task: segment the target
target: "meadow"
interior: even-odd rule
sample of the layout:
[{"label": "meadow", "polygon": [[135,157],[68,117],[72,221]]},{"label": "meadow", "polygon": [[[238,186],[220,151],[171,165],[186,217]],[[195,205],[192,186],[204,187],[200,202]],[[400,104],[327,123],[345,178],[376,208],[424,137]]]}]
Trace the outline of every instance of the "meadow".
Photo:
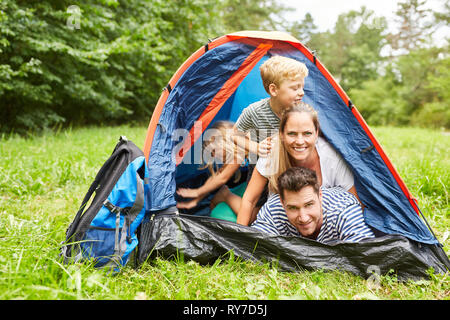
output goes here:
[{"label": "meadow", "polygon": [[[450,299],[450,274],[440,275],[430,274],[430,278],[417,281],[399,282],[393,273],[382,276],[377,285],[348,273],[335,271],[331,272],[322,271],[287,273],[265,264],[260,265],[238,259],[230,255],[216,261],[213,265],[203,266],[191,261],[155,259],[137,269],[130,266],[125,267],[121,273],[113,276],[86,263],[82,264],[63,265],[59,256],[59,245],[65,238],[66,228],[73,219],[83,197],[98,170],[111,153],[120,135],[124,135],[142,148],[147,127],[119,126],[115,127],[68,129],[25,138],[17,136],[0,137],[0,299],[50,300],[91,299],[100,300],[123,299],[159,299],[163,300],[184,299],[317,299],[344,300],[381,299]],[[438,130],[411,128],[375,127],[372,130],[395,166],[411,192],[418,199],[419,207],[448,254],[450,220],[448,187],[450,183],[450,133]]]}]

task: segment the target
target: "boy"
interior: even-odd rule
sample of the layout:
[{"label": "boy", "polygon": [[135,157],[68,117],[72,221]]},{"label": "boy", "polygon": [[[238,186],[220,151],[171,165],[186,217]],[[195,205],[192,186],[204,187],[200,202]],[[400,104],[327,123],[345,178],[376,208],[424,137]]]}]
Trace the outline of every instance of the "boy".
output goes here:
[{"label": "boy", "polygon": [[251,153],[266,157],[271,147],[270,136],[278,132],[279,125],[281,116],[284,110],[299,103],[304,95],[303,91],[305,80],[308,74],[308,70],[304,64],[296,60],[281,56],[273,56],[261,65],[260,70],[263,84],[266,92],[271,96],[254,103],[245,108],[235,124],[235,128],[246,133],[250,133],[251,137],[250,141],[243,139],[236,139],[235,142],[242,147],[246,147]]}]

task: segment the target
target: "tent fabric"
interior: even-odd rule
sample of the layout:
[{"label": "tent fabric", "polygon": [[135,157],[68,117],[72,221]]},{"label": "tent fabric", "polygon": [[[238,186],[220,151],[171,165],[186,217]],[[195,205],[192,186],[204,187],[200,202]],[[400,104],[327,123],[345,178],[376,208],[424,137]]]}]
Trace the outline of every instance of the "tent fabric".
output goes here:
[{"label": "tent fabric", "polygon": [[243,226],[232,222],[207,217],[170,213],[161,213],[155,215],[152,219],[148,219],[141,225],[139,250],[135,258],[138,265],[157,256],[165,258],[181,258],[185,261],[193,260],[201,264],[214,264],[218,258],[226,259],[226,255],[232,252],[235,257],[257,263],[271,263],[283,271],[293,272],[304,270],[339,270],[349,272],[363,278],[369,278],[374,271],[379,275],[394,273],[400,281],[415,280],[429,277],[430,267],[437,273],[445,273],[450,267],[449,260],[445,254],[438,246],[420,243],[399,235],[387,235],[371,239],[358,243],[336,242],[332,244],[323,244],[313,240],[297,237],[272,236],[250,227]]},{"label": "tent fabric", "polygon": [[[198,51],[177,72],[170,82],[170,90],[166,90],[162,95],[150,123],[144,150],[146,154],[150,176],[150,192],[147,199],[147,211],[155,212],[176,206],[175,195],[177,183],[195,178],[200,172],[195,164],[184,164],[185,160],[193,161],[196,153],[191,151],[201,147],[201,134],[209,124],[220,119],[235,121],[243,109],[251,103],[267,96],[259,76],[259,67],[263,61],[274,55],[283,55],[305,63],[309,71],[309,75],[306,79],[304,101],[310,104],[318,111],[322,132],[326,138],[344,158],[352,169],[359,197],[366,206],[364,214],[367,224],[386,234],[399,234],[415,241],[430,244],[438,244],[437,240],[419,217],[410,193],[375,139],[355,107],[350,105],[349,99],[318,59],[297,40],[279,33],[274,34],[255,32],[242,32],[219,38]],[[208,119],[194,134],[198,120],[206,115]],[[183,130],[189,133],[184,141],[173,133]],[[234,80],[229,87],[230,79]]]},{"label": "tent fabric", "polygon": [[172,152],[178,142],[173,140],[172,133],[177,129],[191,130],[197,120],[228,79],[236,72],[245,60],[256,48],[243,44],[229,42],[217,48],[208,51],[192,64],[184,73],[173,88],[164,106],[155,131],[152,146],[148,160],[148,165],[151,176],[150,188],[151,192],[147,200],[150,211],[161,210],[175,205],[174,197],[176,185],[175,179],[176,157]]},{"label": "tent fabric", "polygon": [[[237,88],[242,81],[253,68],[258,61],[264,56],[266,52],[270,49],[271,45],[262,43],[258,46],[245,60],[229,79],[227,80],[196,121],[201,124],[201,130],[196,130],[195,126],[190,131],[190,139],[187,139],[182,148],[182,150],[189,149],[208,126],[214,118],[228,98]],[[183,155],[177,154],[176,157],[176,166],[183,160]]]}]

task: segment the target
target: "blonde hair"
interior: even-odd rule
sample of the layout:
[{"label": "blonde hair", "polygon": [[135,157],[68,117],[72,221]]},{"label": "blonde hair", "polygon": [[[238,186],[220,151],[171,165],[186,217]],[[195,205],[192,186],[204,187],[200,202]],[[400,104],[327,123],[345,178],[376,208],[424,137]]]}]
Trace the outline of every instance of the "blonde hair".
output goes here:
[{"label": "blonde hair", "polygon": [[308,70],[305,64],[294,59],[289,58],[281,56],[273,56],[266,61],[261,65],[260,70],[261,76],[265,90],[269,93],[269,87],[272,83],[279,87],[284,80],[291,80],[299,78],[303,79],[308,76]]},{"label": "blonde hair", "polygon": [[293,166],[289,155],[283,143],[281,138],[285,128],[287,122],[292,114],[297,113],[306,113],[310,115],[316,130],[319,134],[320,126],[317,112],[313,107],[306,103],[302,101],[297,105],[290,108],[284,111],[280,124],[279,130],[278,137],[274,142],[273,151],[270,156],[271,169],[271,173],[272,173],[269,177],[269,190],[275,193],[278,193],[277,181],[279,176],[284,172]]},{"label": "blonde hair", "polygon": [[[225,151],[225,159],[224,164],[233,164],[242,163],[248,155],[245,149],[235,144],[234,137],[239,136],[245,136],[245,133],[234,129],[234,124],[229,121],[216,121],[209,129],[205,131],[205,137],[203,143],[203,160],[206,165],[200,168],[201,169],[208,168],[213,177],[218,172],[217,165],[221,161],[217,161],[217,153],[221,154]],[[210,154],[214,152],[214,157]]]}]

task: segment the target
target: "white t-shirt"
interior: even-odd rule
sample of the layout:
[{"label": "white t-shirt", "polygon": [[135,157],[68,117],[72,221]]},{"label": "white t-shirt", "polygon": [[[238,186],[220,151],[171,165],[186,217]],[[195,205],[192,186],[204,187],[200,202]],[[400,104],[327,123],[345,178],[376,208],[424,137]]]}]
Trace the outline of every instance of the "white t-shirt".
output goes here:
[{"label": "white t-shirt", "polygon": [[[352,172],[345,161],[326,140],[319,136],[315,146],[318,153],[320,160],[322,179],[322,183],[321,187],[327,188],[338,187],[342,187],[343,189],[348,191],[354,184],[354,177]],[[271,156],[265,158],[261,157],[257,160],[256,168],[261,175],[268,178],[277,171],[276,170],[271,162]]]}]

